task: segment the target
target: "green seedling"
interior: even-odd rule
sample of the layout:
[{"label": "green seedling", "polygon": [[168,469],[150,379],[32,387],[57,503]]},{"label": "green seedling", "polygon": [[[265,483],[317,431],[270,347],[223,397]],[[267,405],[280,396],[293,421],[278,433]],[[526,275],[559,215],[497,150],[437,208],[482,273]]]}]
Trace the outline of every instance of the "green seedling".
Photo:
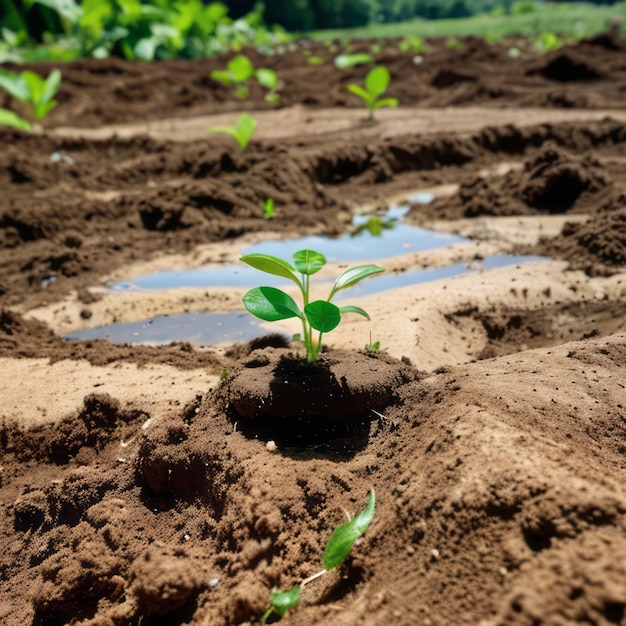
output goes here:
[{"label": "green seedling", "polygon": [[375,513],[375,491],[370,491],[367,505],[361,512],[348,522],[335,528],[328,542],[322,557],[323,570],[302,581],[299,587],[285,591],[272,591],[269,607],[261,619],[261,623],[265,624],[270,616],[275,613],[282,617],[289,610],[295,607],[299,602],[302,591],[306,585],[328,572],[341,566],[344,562],[357,539],[361,537],[370,525]]},{"label": "green seedling", "polygon": [[377,66],[368,72],[365,78],[364,87],[354,84],[347,85],[348,90],[362,99],[368,107],[369,113],[369,120],[374,120],[374,111],[379,108],[386,107],[398,107],[398,100],[395,98],[380,98],[385,92],[390,82],[390,76],[389,72],[385,66]]},{"label": "green seedling", "polygon": [[256,72],[256,78],[260,85],[268,90],[268,92],[265,96],[265,100],[273,104],[278,104],[280,101],[280,95],[277,93],[281,85],[278,76],[275,71],[265,68],[259,68]]},{"label": "green seedling", "polygon": [[394,218],[388,219],[377,216],[371,216],[364,222],[358,225],[351,234],[353,237],[361,234],[366,231],[370,233],[370,235],[377,237],[382,235],[383,231],[392,229],[397,226],[398,220]]},{"label": "green seedling", "polygon": [[264,216],[265,219],[271,219],[276,215],[275,204],[274,200],[271,198],[267,198],[263,206]]},{"label": "green seedling", "polygon": [[[325,256],[315,251],[306,249],[297,252],[293,255],[294,265],[275,256],[263,254],[252,254],[243,256],[240,260],[254,268],[267,273],[289,279],[297,285],[302,295],[303,305],[302,310],[292,297],[283,291],[274,287],[264,286],[251,289],[243,296],[243,305],[249,313],[265,321],[278,321],[293,318],[300,318],[302,325],[302,335],[294,336],[303,342],[309,362],[315,361],[321,352],[323,335],[333,330],[340,324],[343,313],[356,313],[370,320],[369,314],[360,307],[352,306],[338,307],[330,301],[338,291],[351,287],[365,278],[386,270],[375,265],[363,265],[346,270],[336,279],[326,300],[310,301],[310,277],[322,269],[326,262]],[[316,339],[314,331],[319,333]]]},{"label": "green seedling", "polygon": [[405,52],[411,52],[417,54],[422,54],[427,52],[427,47],[424,41],[421,37],[413,36],[407,36],[399,43],[398,47],[400,51]]},{"label": "green seedling", "polygon": [[372,342],[371,332],[370,331],[370,336],[369,343],[365,345],[365,347],[366,351],[371,352],[375,352],[379,350],[380,348],[380,341]]},{"label": "green seedling", "polygon": [[307,58],[307,64],[313,66],[320,66],[324,64],[324,60],[322,57],[313,55]]},{"label": "green seedling", "polygon": [[359,53],[355,54],[343,54],[335,57],[334,62],[335,66],[340,69],[347,69],[355,66],[369,63],[373,61],[373,55],[366,53]]},{"label": "green seedling", "polygon": [[240,115],[235,125],[228,125],[216,126],[209,129],[209,134],[217,134],[222,133],[231,135],[235,140],[243,152],[245,150],[257,126],[257,121],[248,114],[245,113]]},{"label": "green seedling", "polygon": [[0,69],[0,87],[24,105],[30,120],[6,109],[0,109],[0,125],[6,125],[25,130],[32,131],[32,122],[38,122],[45,118],[49,111],[56,106],[57,102],[54,98],[60,86],[61,80],[61,72],[56,68],[44,79],[37,74],[28,70],[18,73]]},{"label": "green seedling", "polygon": [[241,54],[234,57],[228,62],[226,70],[214,70],[211,74],[211,78],[216,81],[228,86],[234,86],[236,95],[241,99],[247,99],[249,92],[248,81],[255,77],[261,86],[267,89],[268,92],[265,97],[266,101],[276,104],[280,101],[280,95],[277,93],[280,87],[280,82],[276,73],[272,69],[263,68],[255,69],[253,64],[247,56]]},{"label": "green seedling", "polygon": [[246,99],[249,93],[249,89],[246,83],[254,76],[254,66],[248,57],[244,55],[237,55],[228,62],[226,70],[214,70],[211,74],[211,78],[216,81],[228,86],[234,86],[236,95],[241,99]]}]

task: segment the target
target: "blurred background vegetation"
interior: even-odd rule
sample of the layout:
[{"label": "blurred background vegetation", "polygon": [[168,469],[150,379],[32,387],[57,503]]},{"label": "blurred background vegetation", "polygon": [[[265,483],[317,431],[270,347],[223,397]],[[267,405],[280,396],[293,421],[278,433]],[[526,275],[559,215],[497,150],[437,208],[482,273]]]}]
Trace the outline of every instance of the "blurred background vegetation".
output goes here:
[{"label": "blurred background vegetation", "polygon": [[265,4],[254,0],[225,0],[219,3],[202,0],[0,0],[0,61],[69,60],[82,57],[102,58],[111,55],[132,59],[149,60],[173,58],[199,58],[241,49],[246,45],[254,45],[261,51],[270,54],[286,41],[304,36],[321,39],[400,37],[454,37],[476,34],[494,42],[509,35],[539,36],[558,35],[560,41],[577,39],[617,27],[626,36],[626,2],[609,0],[590,2],[550,2],[539,0],[267,0]]}]

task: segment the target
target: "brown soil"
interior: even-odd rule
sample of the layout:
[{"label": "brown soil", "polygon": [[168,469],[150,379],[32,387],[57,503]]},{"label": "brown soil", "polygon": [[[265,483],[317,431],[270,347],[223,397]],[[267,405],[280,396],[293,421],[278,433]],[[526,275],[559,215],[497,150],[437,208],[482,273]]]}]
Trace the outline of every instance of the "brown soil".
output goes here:
[{"label": "brown soil", "polygon": [[[494,46],[469,38],[459,53],[436,41],[419,65],[387,41],[377,59],[389,66],[401,109],[380,111],[378,124],[367,124],[345,87],[368,70],[308,66],[304,44],[275,57],[253,57],[256,64],[276,68],[284,82],[281,108],[273,110],[254,89],[245,103],[207,76],[225,60],[151,64],[83,60],[64,67],[59,103],[39,136],[0,129],[0,504],[0,623],[9,626],[217,625],[258,623],[273,587],[287,589],[319,570],[325,544],[333,528],[364,507],[370,489],[378,496],[375,519],[342,568],[306,586],[300,606],[283,618],[283,624],[514,625],[626,624],[626,426],[626,105],[626,42],[611,33],[541,56],[520,41]],[[434,203],[414,206],[408,219],[423,226],[472,233],[474,241],[441,251],[405,254],[385,261],[390,274],[463,262],[475,271],[456,278],[395,289],[357,299],[373,320],[349,320],[330,336],[320,364],[304,367],[279,335],[240,345],[198,347],[184,341],[155,347],[62,339],[71,330],[177,312],[239,310],[241,289],[183,290],[158,294],[112,294],[101,287],[158,269],[232,262],[249,242],[298,234],[342,235],[359,207],[375,209],[419,189],[433,189]],[[243,154],[205,130],[247,109],[259,120],[258,134]],[[481,264],[490,253],[519,251],[556,259],[486,271]],[[266,221],[261,205],[270,196],[276,201],[277,217]],[[362,352],[370,332],[385,351]],[[520,59],[506,55],[511,44],[521,48]],[[326,47],[311,50],[329,60]]]}]

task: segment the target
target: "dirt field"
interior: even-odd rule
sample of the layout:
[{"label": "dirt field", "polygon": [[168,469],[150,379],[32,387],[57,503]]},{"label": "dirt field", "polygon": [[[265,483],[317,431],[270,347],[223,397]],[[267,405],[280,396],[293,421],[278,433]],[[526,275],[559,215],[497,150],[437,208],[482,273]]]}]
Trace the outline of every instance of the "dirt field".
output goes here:
[{"label": "dirt field", "polygon": [[[284,82],[281,107],[272,108],[254,88],[244,103],[208,77],[223,61],[132,64],[116,60],[80,61],[64,67],[59,104],[47,120],[44,134],[28,135],[0,128],[0,623],[7,626],[225,625],[258,623],[273,588],[289,589],[321,568],[321,554],[333,528],[364,507],[371,488],[378,498],[374,521],[341,569],[306,586],[301,605],[281,620],[285,625],[439,626],[626,625],[626,41],[607,34],[540,57],[521,41],[498,46],[467,38],[463,51],[450,51],[442,41],[418,65],[389,41],[377,57],[393,75],[389,94],[400,99],[400,108],[378,111],[376,125],[363,122],[364,113],[345,88],[368,70],[307,66],[303,44],[271,59],[250,53],[256,66],[273,67]],[[469,243],[377,261],[396,276],[415,269],[465,264],[472,272],[353,298],[373,321],[349,319],[327,338],[321,365],[296,385],[289,369],[284,387],[297,392],[285,401],[276,389],[297,346],[272,335],[245,345],[194,346],[186,341],[157,346],[63,339],[64,334],[114,323],[198,311],[240,311],[244,288],[179,288],[144,292],[111,291],[106,286],[165,269],[235,262],[248,244],[269,239],[314,233],[336,237],[348,231],[353,214],[426,190],[436,195],[432,204],[413,204],[406,221],[471,237]],[[258,119],[258,132],[243,154],[227,138],[205,132],[214,124],[233,123],[240,110]],[[541,255],[547,259],[488,270],[482,266],[493,253]],[[264,220],[261,203],[274,197],[278,215]],[[370,335],[381,342],[382,353],[365,352]],[[523,52],[513,59],[506,50],[514,43]]]}]

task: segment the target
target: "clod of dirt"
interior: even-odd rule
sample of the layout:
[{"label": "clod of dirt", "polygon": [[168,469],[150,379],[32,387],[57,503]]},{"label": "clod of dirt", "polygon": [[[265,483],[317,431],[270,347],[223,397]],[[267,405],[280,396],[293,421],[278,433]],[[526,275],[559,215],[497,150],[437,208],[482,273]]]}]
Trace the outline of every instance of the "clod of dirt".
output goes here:
[{"label": "clod of dirt", "polygon": [[578,81],[597,80],[605,77],[605,72],[574,52],[568,50],[557,54],[539,67],[532,68],[527,71],[527,75],[539,74],[545,78],[560,82],[571,82]]},{"label": "clod of dirt", "polygon": [[416,377],[414,371],[406,364],[381,354],[338,351],[324,353],[318,361],[308,363],[299,355],[287,350],[270,348],[252,352],[241,370],[226,381],[228,398],[238,417],[248,421],[248,426],[252,431],[265,430],[280,441],[294,437],[300,443],[309,443],[344,436],[350,436],[352,430],[364,429],[369,422],[367,415],[370,410],[382,410],[394,400],[398,387]]},{"label": "clod of dirt", "polygon": [[560,213],[570,210],[583,192],[594,193],[607,186],[609,182],[603,173],[599,162],[589,158],[578,159],[570,156],[554,146],[549,145],[538,154],[536,158],[525,163],[521,195],[522,200],[529,206],[553,213]]},{"label": "clod of dirt", "polygon": [[583,224],[566,223],[560,236],[554,240],[543,240],[544,253],[569,260],[573,268],[582,269],[590,276],[602,276],[611,275],[626,265],[626,198],[622,197],[623,209],[608,214],[599,213]]}]

